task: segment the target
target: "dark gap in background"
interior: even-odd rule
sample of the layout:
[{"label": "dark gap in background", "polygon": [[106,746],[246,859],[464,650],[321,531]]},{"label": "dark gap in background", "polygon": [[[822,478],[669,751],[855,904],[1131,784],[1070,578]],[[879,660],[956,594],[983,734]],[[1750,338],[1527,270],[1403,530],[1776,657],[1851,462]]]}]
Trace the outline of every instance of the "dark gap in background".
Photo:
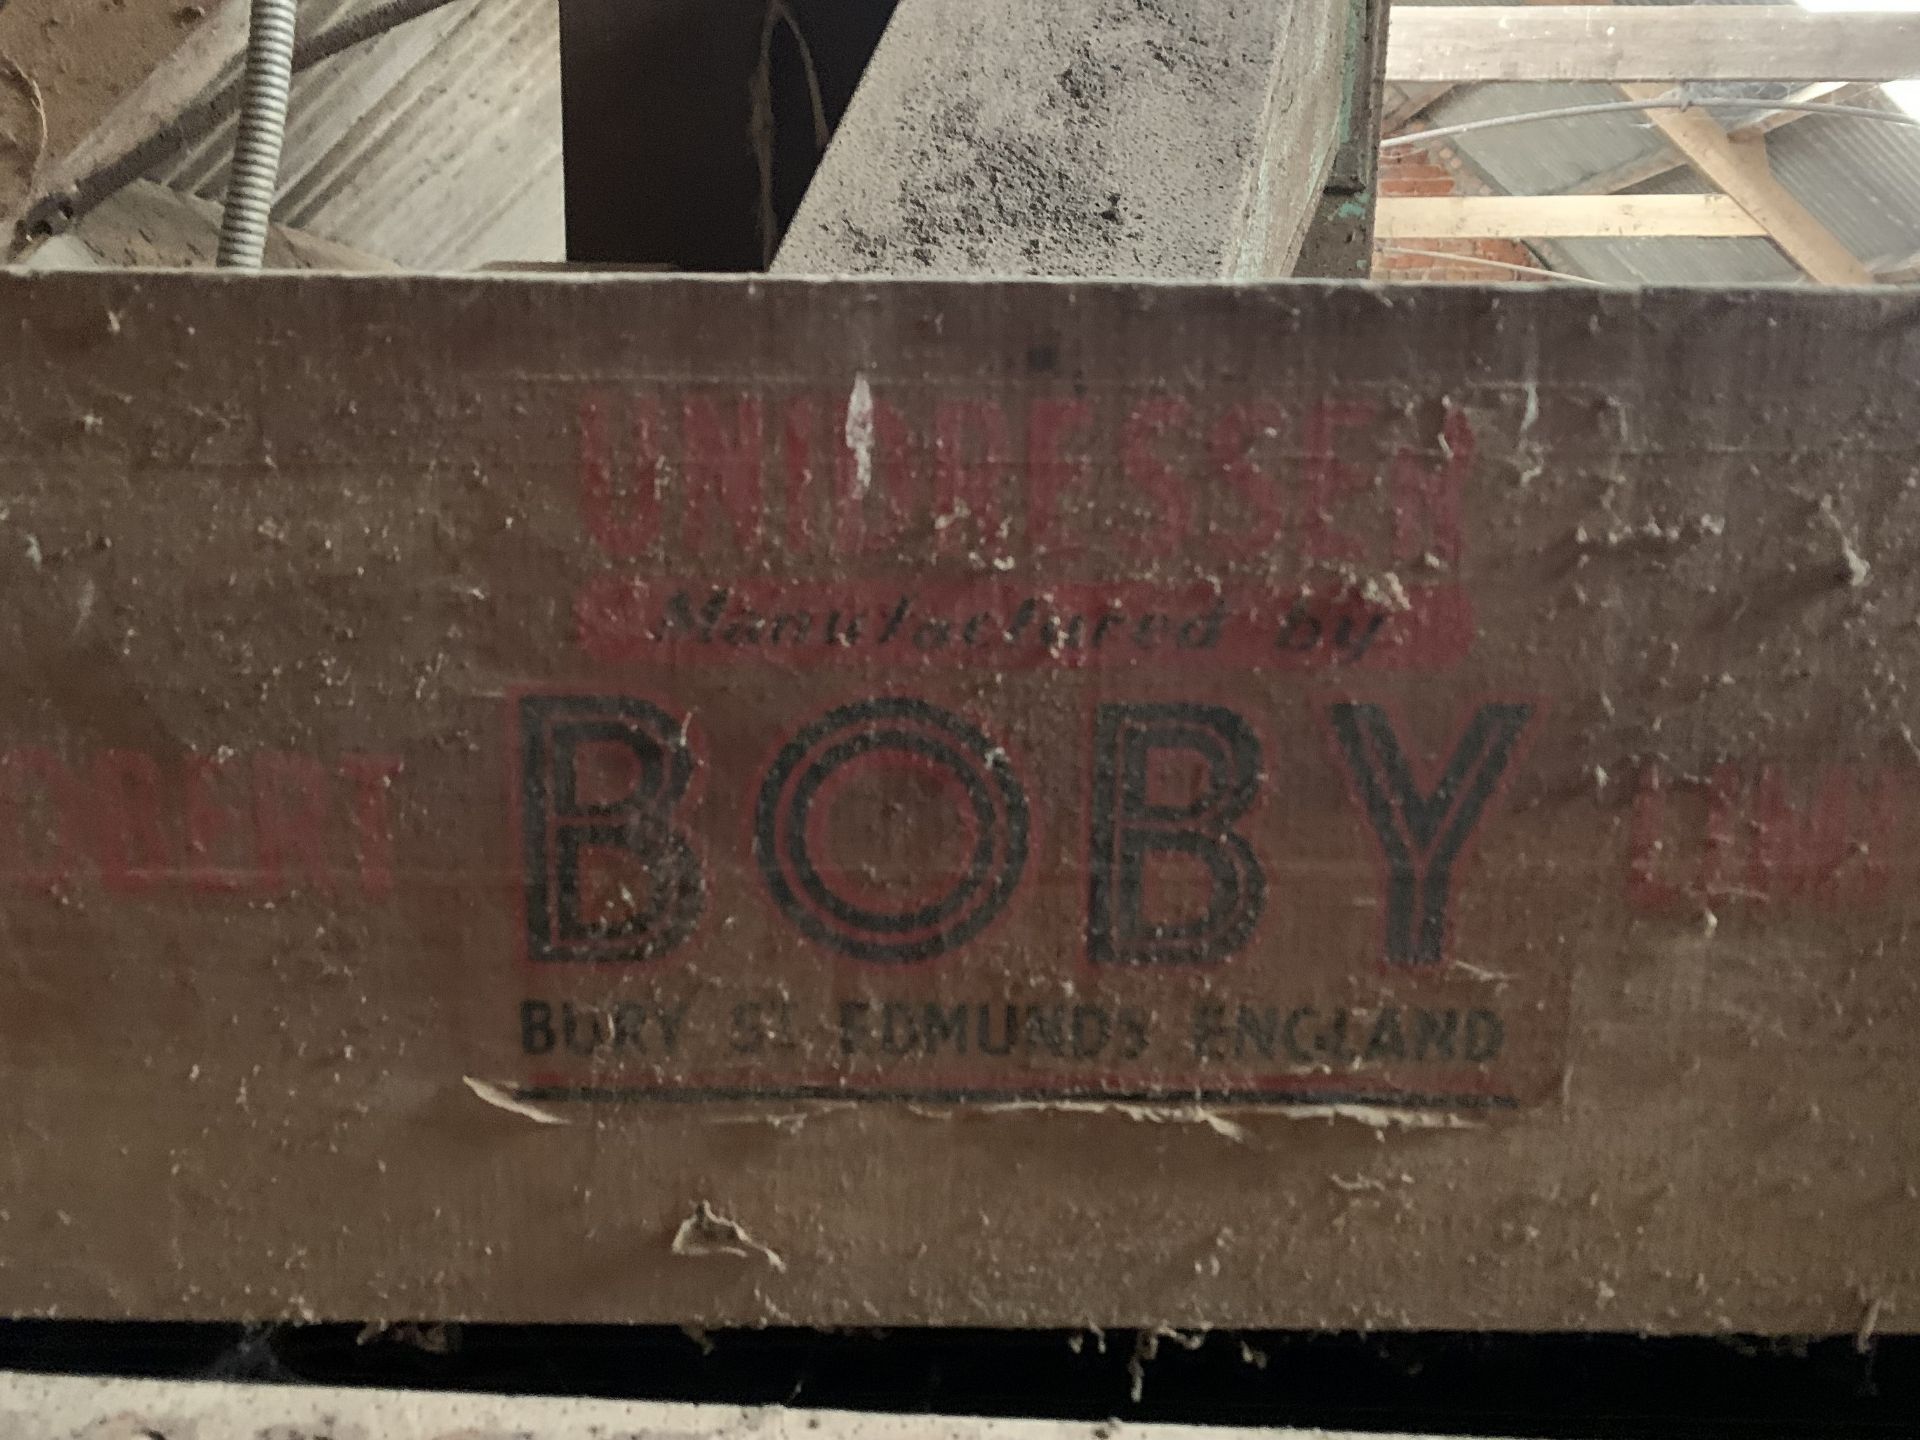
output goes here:
[{"label": "dark gap in background", "polygon": [[471,1325],[390,1327],[374,1334],[351,1325],[263,1326],[0,1321],[0,1368],[172,1378],[270,1381],[939,1414],[1276,1426],[1608,1440],[1686,1440],[1690,1437],[1874,1437],[1920,1434],[1920,1337],[1882,1337],[1862,1347],[1851,1337],[1798,1341],[1744,1338],[1654,1339],[1617,1335],[1235,1332],[1157,1340],[1157,1355],[1140,1359],[1141,1399],[1131,1399],[1140,1333],[923,1329],[829,1332],[782,1328],[691,1333],[664,1327]]},{"label": "dark gap in background", "polygon": [[[768,0],[562,0],[560,17],[567,254],[576,263],[659,265],[690,271],[741,272],[763,269],[760,165],[755,151],[753,98]],[[819,157],[811,100],[795,29],[804,37],[818,74],[827,124],[837,129],[898,0],[784,0],[794,25],[776,25],[769,51],[774,208],[783,233],[811,182]]]}]

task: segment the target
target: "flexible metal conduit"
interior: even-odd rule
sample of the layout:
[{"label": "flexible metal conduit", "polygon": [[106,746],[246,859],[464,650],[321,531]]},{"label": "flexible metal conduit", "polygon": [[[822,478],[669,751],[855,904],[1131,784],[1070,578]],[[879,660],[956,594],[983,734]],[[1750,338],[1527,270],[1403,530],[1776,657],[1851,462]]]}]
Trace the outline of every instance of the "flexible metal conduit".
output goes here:
[{"label": "flexible metal conduit", "polygon": [[262,262],[273,200],[277,189],[293,67],[297,0],[252,0],[242,100],[216,259],[223,268],[258,269]]}]

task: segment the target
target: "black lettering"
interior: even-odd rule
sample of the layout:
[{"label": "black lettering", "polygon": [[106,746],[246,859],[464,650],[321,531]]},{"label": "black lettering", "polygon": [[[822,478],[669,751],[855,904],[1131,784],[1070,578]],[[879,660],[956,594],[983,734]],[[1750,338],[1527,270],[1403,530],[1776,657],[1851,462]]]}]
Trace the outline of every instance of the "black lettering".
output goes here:
[{"label": "black lettering", "polygon": [[[1258,740],[1242,717],[1224,708],[1192,704],[1111,704],[1100,705],[1096,720],[1090,848],[1088,943],[1091,960],[1107,964],[1208,964],[1223,961],[1249,941],[1263,908],[1265,875],[1248,842],[1232,828],[1256,801],[1261,758]],[[1177,918],[1149,919],[1146,900],[1152,862],[1176,856],[1198,861],[1211,881],[1205,905]],[[1170,752],[1200,759],[1207,778],[1185,802],[1162,803],[1149,792],[1153,756]]]},{"label": "black lettering", "polygon": [[[774,1001],[743,1001],[735,1004],[731,1013],[730,1047],[737,1053],[758,1055],[775,1048],[792,1049],[795,1043],[791,1033],[790,1005],[784,1000]],[[664,1053],[671,1055],[676,1052],[681,1026],[692,1002],[689,998],[673,1011],[657,1006],[654,1013],[662,1032]]]},{"label": "black lettering", "polygon": [[743,609],[735,613],[720,633],[722,643],[733,646],[758,645],[761,641],[767,625],[766,618],[750,610]]},{"label": "black lettering", "polygon": [[1203,1061],[1224,1058],[1226,1041],[1230,1033],[1225,1023],[1226,1010],[1224,1005],[1211,1001],[1195,1002],[1192,1014],[1192,1046],[1194,1057]]},{"label": "black lettering", "polygon": [[611,1026],[603,1039],[600,1013],[591,1009],[578,1008],[570,1002],[563,1002],[562,1011],[564,1044],[568,1051],[577,1055],[590,1056],[611,1039]]},{"label": "black lettering", "polygon": [[[754,817],[754,855],[765,882],[783,913],[809,938],[854,958],[881,963],[908,963],[938,956],[966,943],[995,919],[1018,886],[1027,858],[1029,823],[1027,800],[1004,749],[963,718],[917,699],[888,697],[842,706],[806,728],[780,752],[761,787]],[[832,889],[812,851],[811,808],[826,783],[843,772],[904,755],[948,772],[956,779],[974,823],[975,845],[964,872],[944,893],[889,910]]]},{"label": "black lettering", "polygon": [[[996,1056],[1008,1056],[1012,1051],[1017,1038],[1018,1020],[1018,1009],[1012,1004],[999,1007],[981,1003],[979,1011],[978,1048],[981,1054]],[[991,1037],[992,1016],[996,1010],[1000,1010],[1003,1021],[1003,1031],[1001,1039],[996,1044]]]},{"label": "black lettering", "polygon": [[1147,1013],[1130,1007],[1123,1007],[1119,1013],[1120,1045],[1119,1058],[1123,1060],[1137,1059],[1147,1051],[1150,1043],[1150,1019]]},{"label": "black lettering", "polygon": [[1290,1012],[1284,1023],[1282,1036],[1289,1061],[1300,1064],[1312,1063],[1313,1055],[1301,1038],[1300,1027],[1314,1018],[1317,1012],[1311,1007],[1301,1007]]},{"label": "black lettering", "polygon": [[1349,1060],[1353,1058],[1348,1045],[1349,1012],[1343,1008],[1336,1011],[1329,1026],[1314,1037],[1314,1050],[1324,1058],[1339,1061]]},{"label": "black lettering", "polygon": [[519,703],[523,857],[528,951],[535,961],[645,962],[668,954],[691,934],[704,907],[704,878],[694,850],[670,820],[689,783],[694,767],[683,724],[646,701],[625,696],[524,696]]},{"label": "black lettering", "polygon": [[1041,625],[1041,641],[1050,654],[1057,654],[1070,650],[1082,649],[1085,638],[1085,616],[1060,617],[1056,615],[1048,617]]},{"label": "black lettering", "polygon": [[708,598],[696,617],[690,596],[685,590],[675,592],[665,604],[665,626],[656,639],[669,639],[676,631],[692,633],[700,643],[712,643],[714,632],[732,594],[723,587],[710,590]]},{"label": "black lettering", "polygon": [[1470,1062],[1481,1063],[1497,1058],[1504,1044],[1504,1026],[1499,1016],[1490,1010],[1476,1009],[1469,1012],[1466,1017],[1463,1045],[1464,1058]]},{"label": "black lettering", "polygon": [[1369,1062],[1387,1059],[1405,1059],[1407,1050],[1398,1007],[1387,1007],[1377,1016],[1365,1047],[1364,1058]]},{"label": "black lettering", "polygon": [[871,1051],[872,1029],[869,1019],[871,1007],[868,1003],[859,1001],[842,1001],[838,1008],[839,1029],[842,1052],[850,1056]]},{"label": "black lettering", "polygon": [[685,999],[675,1008],[669,1009],[663,1006],[656,1006],[655,1015],[661,1034],[663,1052],[670,1057],[676,1053],[681,1027],[693,1003],[692,998]]},{"label": "black lettering", "polygon": [[947,1010],[930,1001],[925,1007],[921,1025],[925,1050],[930,1055],[937,1055],[943,1046],[950,1044],[956,1054],[964,1055],[967,1050],[969,1007],[963,1004]]},{"label": "black lettering", "polygon": [[1425,1060],[1430,1057],[1451,1060],[1455,1058],[1456,1037],[1459,1021],[1458,1010],[1433,1011],[1422,1009],[1414,1011],[1413,1042],[1413,1055],[1416,1060]]},{"label": "black lettering", "polygon": [[1351,615],[1342,615],[1335,633],[1334,644],[1343,664],[1358,664],[1364,657],[1387,622],[1386,613],[1372,612],[1366,618],[1357,635],[1355,618]]},{"label": "black lettering", "polygon": [[1057,1057],[1065,1058],[1067,1051],[1067,1037],[1064,1006],[1027,1006],[1025,1024],[1026,1047],[1030,1054],[1036,1047],[1043,1048]]},{"label": "black lettering", "polygon": [[1202,615],[1182,623],[1177,633],[1176,642],[1179,648],[1187,650],[1211,650],[1217,648],[1223,632],[1226,615],[1225,601],[1217,598],[1212,607]]},{"label": "black lettering", "polygon": [[880,1049],[884,1054],[897,1057],[914,1053],[920,1046],[920,1034],[913,1004],[894,1001],[885,1003],[882,1009]]},{"label": "black lettering", "polygon": [[876,640],[876,645],[887,645],[903,627],[911,606],[910,597],[903,595],[893,610],[884,620],[881,631]]},{"label": "black lettering", "polygon": [[1083,1059],[1096,1057],[1106,1049],[1112,1037],[1112,1021],[1102,1007],[1080,1005],[1073,1008],[1071,1020],[1071,1051],[1075,1058]]},{"label": "black lettering", "polygon": [[1235,1053],[1238,1058],[1247,1058],[1249,1049],[1261,1059],[1274,1059],[1279,1028],[1279,1019],[1276,1007],[1257,1008],[1243,1005],[1237,1009],[1235,1033]]},{"label": "black lettering", "polygon": [[552,1006],[548,1002],[530,1000],[522,1002],[520,1009],[521,1040],[523,1053],[530,1055],[544,1055],[552,1052],[558,1040],[553,1025]]},{"label": "black lettering", "polygon": [[633,1050],[644,1054],[646,1050],[644,1029],[648,1011],[645,1005],[633,1002],[623,1002],[614,1007],[612,1022],[612,1045],[615,1050]]},{"label": "black lettering", "polygon": [[1171,625],[1170,617],[1157,613],[1151,613],[1141,617],[1136,627],[1134,638],[1137,649],[1150,650],[1156,647],[1160,638]]},{"label": "black lettering", "polygon": [[779,646],[791,631],[792,643],[799,644],[804,643],[812,632],[813,620],[809,612],[802,610],[775,614],[769,638],[771,645]]},{"label": "black lettering", "polygon": [[1370,826],[1387,862],[1386,961],[1393,966],[1437,967],[1444,959],[1453,870],[1511,761],[1533,709],[1524,703],[1483,705],[1469,723],[1431,791],[1423,794],[1389,717],[1378,705],[1341,703],[1331,707],[1332,729]]},{"label": "black lettering", "polygon": [[1321,620],[1307,611],[1304,601],[1296,601],[1290,610],[1276,642],[1276,648],[1305,654],[1317,648],[1321,639],[1323,628]]}]

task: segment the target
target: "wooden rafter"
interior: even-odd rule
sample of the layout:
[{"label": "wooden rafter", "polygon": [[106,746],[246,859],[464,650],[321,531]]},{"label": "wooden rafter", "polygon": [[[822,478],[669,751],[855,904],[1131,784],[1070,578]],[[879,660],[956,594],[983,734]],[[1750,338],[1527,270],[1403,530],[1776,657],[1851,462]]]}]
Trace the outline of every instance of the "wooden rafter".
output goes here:
[{"label": "wooden rafter", "polygon": [[[1689,160],[1668,146],[1654,152],[1589,176],[1562,192],[1571,195],[1601,195],[1618,193],[1687,166]],[[1728,136],[1737,143],[1766,135],[1818,113],[1799,110],[1771,110],[1729,128]],[[1824,82],[1805,87],[1784,98],[1798,102],[1853,103],[1878,86],[1845,82]]]},{"label": "wooden rafter", "polygon": [[1767,233],[1747,211],[1725,195],[1597,196],[1460,196],[1381,199],[1376,216],[1376,234],[1384,238],[1544,238],[1670,236],[1761,236]]},{"label": "wooden rafter", "polygon": [[[1870,271],[1846,246],[1776,179],[1767,160],[1763,136],[1737,142],[1715,120],[1698,110],[1655,109],[1647,117],[1696,171],[1741,206],[1810,278],[1830,285],[1862,285],[1874,282]],[[1663,86],[1627,84],[1618,88],[1631,99],[1655,99],[1667,92]]]},{"label": "wooden rafter", "polygon": [[1920,75],[1920,14],[1892,12],[1812,12],[1790,5],[1603,5],[1423,6],[1396,7],[1389,38],[1387,81],[1401,85],[1493,81],[1581,81],[1781,80],[1884,81]]},{"label": "wooden rafter", "polygon": [[1451,84],[1410,84],[1405,86],[1391,87],[1395,93],[1383,111],[1379,132],[1384,136],[1396,134],[1457,88]]}]

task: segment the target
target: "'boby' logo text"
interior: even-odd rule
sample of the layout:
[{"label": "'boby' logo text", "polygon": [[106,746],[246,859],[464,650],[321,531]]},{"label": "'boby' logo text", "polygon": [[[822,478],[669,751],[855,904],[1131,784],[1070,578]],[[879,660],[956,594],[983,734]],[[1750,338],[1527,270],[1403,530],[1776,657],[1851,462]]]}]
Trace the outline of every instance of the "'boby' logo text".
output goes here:
[{"label": "'boby' logo text", "polygon": [[[964,948],[1001,916],[1027,879],[1034,807],[1008,751],[974,721],[925,699],[892,695],[845,703],[798,727],[761,775],[743,777],[740,807],[752,816],[744,846],[776,913],[806,939],[853,959],[879,965],[919,964]],[[533,695],[517,701],[519,806],[528,956],[537,962],[654,962],[694,936],[707,908],[707,864],[684,822],[697,772],[692,719],[639,696]],[[1269,899],[1266,872],[1245,821],[1259,801],[1264,770],[1259,735],[1242,715],[1218,704],[1103,702],[1095,706],[1087,771],[1085,945],[1089,961],[1113,966],[1205,966],[1223,961],[1250,943]],[[1434,968],[1445,960],[1456,869],[1512,764],[1535,709],[1528,703],[1483,703],[1444,749],[1438,768],[1419,764],[1390,713],[1379,705],[1336,701],[1324,713],[1335,756],[1379,855],[1384,888],[1382,958],[1389,967]],[[846,793],[905,785],[935,818],[908,844],[881,834],[887,849],[850,859],[830,820]],[[1195,778],[1177,798],[1158,793],[1151,777],[1172,767]],[[1173,914],[1157,876],[1180,874]]]}]

